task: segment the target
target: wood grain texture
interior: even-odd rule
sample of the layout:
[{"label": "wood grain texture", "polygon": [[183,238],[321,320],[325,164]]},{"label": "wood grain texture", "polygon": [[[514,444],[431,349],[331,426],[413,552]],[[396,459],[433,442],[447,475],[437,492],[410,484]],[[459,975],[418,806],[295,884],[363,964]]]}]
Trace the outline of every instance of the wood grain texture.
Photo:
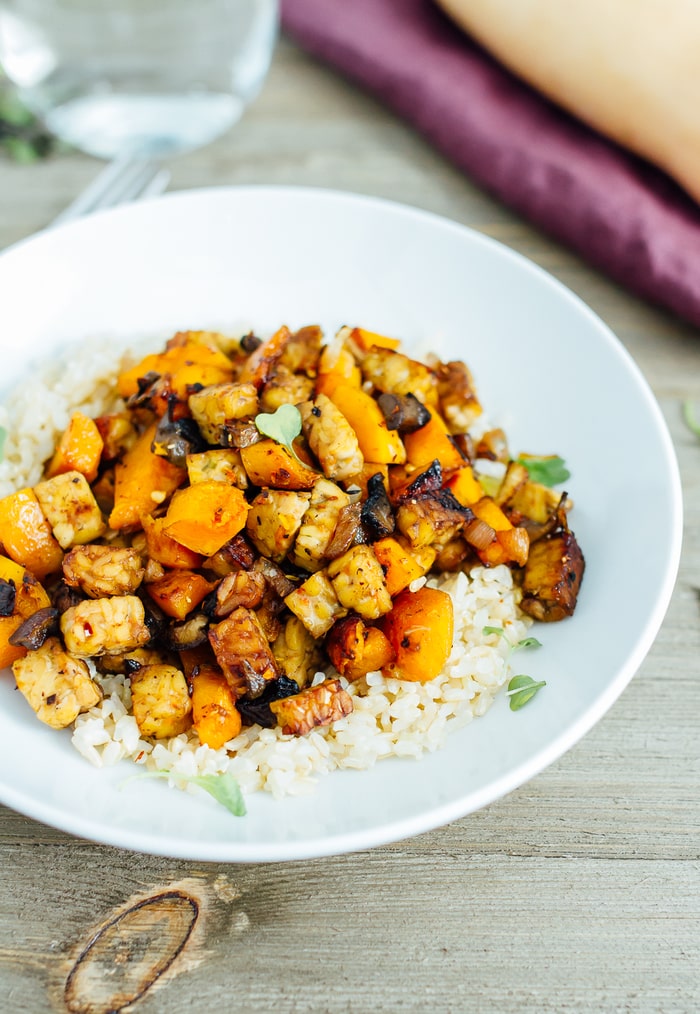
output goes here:
[{"label": "wood grain texture", "polygon": [[[0,810],[0,1009],[19,1013],[66,1009],[62,992],[71,963],[98,928],[137,898],[166,890],[186,879],[205,904],[199,949],[186,970],[149,991],[131,1008],[142,1014],[220,1009],[257,1012],[523,1011],[544,1012],[632,1011],[693,1012],[700,1008],[700,736],[700,444],[681,422],[681,401],[690,396],[700,405],[700,334],[629,296],[474,187],[395,118],[286,43],[259,102],[230,136],[173,164],[173,188],[258,181],[327,186],[398,199],[454,218],[495,237],[539,263],[579,294],[617,332],[653,386],[672,431],[683,479],[687,523],[680,576],[665,623],[639,674],[605,718],[575,748],[526,786],[487,808],[443,829],[368,853],[285,865],[235,867],[188,863],[136,855],[81,841],[6,810]],[[45,225],[94,175],[96,163],[74,155],[22,169],[0,161],[0,248]]]}]

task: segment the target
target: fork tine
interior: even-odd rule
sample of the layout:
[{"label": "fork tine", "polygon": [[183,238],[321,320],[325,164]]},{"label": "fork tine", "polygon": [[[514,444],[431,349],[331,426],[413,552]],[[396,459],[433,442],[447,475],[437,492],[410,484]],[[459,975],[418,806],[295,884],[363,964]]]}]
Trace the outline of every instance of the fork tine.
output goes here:
[{"label": "fork tine", "polygon": [[125,157],[108,164],[78,197],[53,220],[52,226],[87,214],[98,209],[111,207],[137,197],[159,193],[166,187],[169,180],[169,173],[160,169],[157,164],[144,160]]}]

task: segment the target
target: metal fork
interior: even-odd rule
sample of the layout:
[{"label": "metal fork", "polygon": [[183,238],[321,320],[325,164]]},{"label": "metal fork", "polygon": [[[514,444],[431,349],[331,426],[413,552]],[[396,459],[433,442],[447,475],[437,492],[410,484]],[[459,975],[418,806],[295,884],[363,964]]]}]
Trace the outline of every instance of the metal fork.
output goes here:
[{"label": "metal fork", "polygon": [[157,163],[149,160],[130,157],[119,158],[108,164],[88,186],[50,223],[50,227],[87,215],[98,210],[112,207],[130,201],[160,194],[166,189],[170,179],[170,172]]}]

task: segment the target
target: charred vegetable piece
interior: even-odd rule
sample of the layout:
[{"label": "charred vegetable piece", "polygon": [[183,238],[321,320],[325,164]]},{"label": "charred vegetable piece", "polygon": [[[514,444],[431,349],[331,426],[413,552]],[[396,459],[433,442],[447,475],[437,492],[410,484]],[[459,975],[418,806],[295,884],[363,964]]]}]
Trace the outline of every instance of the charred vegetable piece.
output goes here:
[{"label": "charred vegetable piece", "polygon": [[427,467],[415,468],[407,475],[403,475],[400,480],[394,477],[392,483],[392,501],[397,505],[429,493],[433,493],[442,488],[443,482],[442,468],[438,460],[434,459]]},{"label": "charred vegetable piece", "polygon": [[89,543],[103,534],[106,529],[100,510],[85,477],[79,472],[71,471],[40,482],[35,488],[35,494],[59,544],[64,550],[76,545]]},{"label": "charred vegetable piece", "polygon": [[434,459],[438,459],[444,471],[446,472],[462,467],[465,463],[461,453],[453,440],[445,423],[439,414],[433,413],[428,423],[420,429],[412,433],[407,433],[404,439],[408,462],[417,467],[429,465]]},{"label": "charred vegetable piece", "polygon": [[382,475],[378,473],[368,481],[368,498],[362,503],[361,516],[361,522],[367,534],[369,543],[392,534],[396,524],[389,498],[385,488]]},{"label": "charred vegetable piece", "polygon": [[66,648],[71,654],[80,657],[87,657],[104,654],[116,654],[144,645],[150,641],[151,634],[145,622],[145,613],[143,604],[137,596],[113,596],[115,597],[85,600],[62,614],[60,624]]},{"label": "charred vegetable piece", "polygon": [[314,687],[308,688],[295,695],[274,701],[270,704],[270,708],[284,734],[305,735],[314,728],[329,725],[353,711],[352,699],[342,687],[340,679],[326,681]]},{"label": "charred vegetable piece", "polygon": [[330,560],[336,559],[347,551],[352,545],[365,543],[365,534],[361,523],[362,503],[358,502],[349,504],[341,508],[338,517],[338,521],[332,537],[326,548],[325,556]]},{"label": "charred vegetable piece", "polygon": [[312,451],[318,459],[326,476],[334,481],[347,479],[361,470],[364,460],[355,431],[335,404],[325,394],[318,394],[314,402],[306,402],[299,406],[303,421],[304,434]]},{"label": "charred vegetable piece", "polygon": [[1,577],[0,582],[0,617],[5,617],[12,616],[15,607],[16,595],[16,586],[14,580],[7,580]]},{"label": "charred vegetable piece", "polygon": [[337,671],[349,681],[354,681],[370,672],[379,671],[393,662],[396,656],[394,649],[385,634],[377,627],[370,627],[357,617],[347,617],[334,625],[329,634],[326,643],[326,649],[330,659]]},{"label": "charred vegetable piece", "polygon": [[180,569],[168,573],[158,580],[149,583],[146,587],[148,594],[167,615],[177,620],[184,620],[206,597],[217,586],[202,575],[188,570]]},{"label": "charred vegetable piece", "polygon": [[202,565],[203,559],[202,554],[194,552],[171,537],[165,532],[166,517],[153,518],[149,516],[142,517],[143,530],[146,541],[146,549],[149,559],[166,567],[176,569],[195,569]]},{"label": "charred vegetable piece", "polygon": [[187,417],[173,418],[173,408],[174,402],[171,398],[168,404],[168,409],[158,422],[151,447],[153,453],[168,460],[172,464],[180,468],[185,468],[188,455],[196,454],[206,450],[207,444],[193,419]]},{"label": "charred vegetable piece", "polygon": [[548,622],[561,620],[573,614],[585,566],[583,555],[572,532],[564,531],[539,540],[531,548],[524,572],[522,609],[537,620]]},{"label": "charred vegetable piece", "polygon": [[240,450],[241,460],[251,483],[257,486],[285,490],[310,490],[318,478],[318,472],[306,466],[284,446],[272,439],[264,439]]},{"label": "charred vegetable piece", "polygon": [[439,549],[458,535],[464,525],[473,518],[472,510],[460,504],[449,490],[443,489],[430,494],[412,499],[401,504],[397,511],[397,528],[406,536],[413,547],[421,547],[432,545]]},{"label": "charred vegetable piece", "polygon": [[452,650],[454,627],[452,598],[445,592],[425,586],[415,592],[403,591],[395,599],[391,613],[385,619],[383,629],[396,654],[395,662],[384,669],[385,675],[411,681],[426,682],[435,678],[443,668]]},{"label": "charred vegetable piece", "polygon": [[83,474],[89,483],[93,482],[97,476],[104,446],[103,439],[95,422],[80,412],[74,412],[67,428],[61,437],[55,452],[47,468],[46,474],[49,478],[66,472],[77,471]]},{"label": "charred vegetable piece", "polygon": [[22,622],[15,632],[9,637],[9,643],[14,646],[21,646],[29,650],[35,650],[42,646],[49,635],[54,635],[58,633],[58,611],[52,607],[45,607],[34,613]]},{"label": "charred vegetable piece", "polygon": [[328,574],[338,599],[342,606],[357,613],[364,619],[376,619],[388,612],[391,608],[391,599],[387,590],[385,576],[380,564],[371,548],[363,545],[354,547],[329,565]]},{"label": "charred vegetable piece", "polygon": [[26,648],[8,643],[10,638],[25,619],[41,609],[50,606],[50,600],[45,590],[29,571],[7,558],[0,555],[0,579],[6,589],[5,609],[9,608],[9,603],[12,598],[11,586],[14,586],[13,610],[11,614],[0,616],[0,668],[4,668],[25,654]]},{"label": "charred vegetable piece", "polygon": [[43,645],[15,661],[12,666],[18,688],[42,722],[54,728],[60,729],[69,726],[78,715],[99,703],[103,694],[98,685],[91,679],[86,663],[72,657],[65,652],[58,638],[52,637],[45,641]]},{"label": "charred vegetable piece", "polygon": [[340,411],[356,435],[360,450],[365,460],[391,464],[402,464],[406,459],[406,450],[398,433],[389,429],[383,414],[376,401],[364,391],[345,384],[337,384],[330,397],[333,403]]},{"label": "charred vegetable piece", "polygon": [[325,571],[318,571],[307,579],[302,585],[287,596],[284,601],[287,606],[301,621],[309,632],[315,637],[322,637],[330,628],[336,619],[345,615],[348,611],[339,601],[332,583]]},{"label": "charred vegetable piece", "polygon": [[186,474],[184,470],[152,452],[152,446],[156,431],[155,422],[141,436],[115,467],[114,507],[109,518],[110,527],[116,529],[136,530],[142,526],[144,517],[152,514],[183,482]]},{"label": "charred vegetable piece", "polygon": [[63,569],[64,579],[67,585],[78,588],[91,598],[99,598],[114,595],[128,595],[134,592],[140,585],[144,575],[144,567],[139,553],[132,549],[97,545],[87,545],[74,548],[63,559]]},{"label": "charred vegetable piece", "polygon": [[299,693],[299,686],[295,680],[284,675],[280,675],[279,677],[267,683],[261,695],[254,699],[244,697],[238,700],[237,707],[247,724],[258,724],[265,728],[272,728],[278,723],[270,708],[270,703]]},{"label": "charred vegetable piece", "polygon": [[392,598],[414,581],[428,573],[436,558],[436,550],[429,546],[413,547],[404,539],[388,537],[375,542],[372,548],[384,572],[388,592]]},{"label": "charred vegetable piece", "polygon": [[266,682],[276,678],[279,674],[275,660],[259,620],[254,611],[239,606],[226,619],[210,628],[209,640],[217,660],[233,691],[239,696],[246,692],[251,697],[257,697],[262,693]]},{"label": "charred vegetable piece", "polygon": [[246,361],[240,375],[240,381],[254,385],[258,390],[266,383],[284,352],[292,337],[291,333],[287,327],[283,326],[275,332],[269,340],[255,349]]},{"label": "charred vegetable piece", "polygon": [[8,495],[0,500],[0,542],[6,554],[17,563],[27,568],[40,580],[49,574],[59,571],[63,554],[33,490],[25,488]]},{"label": "charred vegetable piece", "polygon": [[192,679],[192,701],[193,725],[201,743],[213,749],[220,749],[224,744],[238,735],[242,725],[241,715],[236,706],[235,698],[225,677],[213,667],[201,666]]},{"label": "charred vegetable piece", "polygon": [[401,434],[413,432],[430,422],[431,414],[427,407],[412,394],[401,395],[389,393],[382,393],[376,401],[384,417],[389,430],[396,430]]},{"label": "charred vegetable piece", "polygon": [[169,649],[175,651],[180,651],[193,649],[207,643],[209,623],[209,619],[205,614],[200,612],[179,623],[172,623],[162,631],[162,637],[164,642]]},{"label": "charred vegetable piece", "polygon": [[164,527],[165,533],[194,552],[207,556],[213,555],[245,526],[248,506],[243,494],[238,488],[213,481],[207,481],[176,491],[167,512]]},{"label": "charred vegetable piece", "polygon": [[222,577],[231,572],[239,569],[250,570],[256,561],[256,553],[243,534],[239,534],[225,544],[214,554],[205,561],[206,568],[212,571],[218,576]]},{"label": "charred vegetable piece", "polygon": [[278,597],[283,598],[290,594],[296,587],[295,583],[286,576],[280,566],[265,557],[260,557],[254,564],[253,568],[257,573],[261,573],[270,587]]},{"label": "charred vegetable piece", "polygon": [[308,325],[297,330],[285,344],[277,367],[284,367],[294,373],[304,373],[310,376],[315,376],[320,358],[323,333],[319,325]]},{"label": "charred vegetable piece", "polygon": [[160,739],[174,737],[186,731],[192,724],[192,706],[185,677],[181,671],[172,665],[145,665],[131,675],[132,710],[141,735]]}]

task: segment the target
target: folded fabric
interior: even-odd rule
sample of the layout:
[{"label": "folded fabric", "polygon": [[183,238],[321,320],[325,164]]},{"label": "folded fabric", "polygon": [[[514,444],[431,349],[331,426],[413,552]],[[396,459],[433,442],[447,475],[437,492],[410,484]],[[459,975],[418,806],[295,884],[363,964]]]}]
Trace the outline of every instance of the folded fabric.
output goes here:
[{"label": "folded fabric", "polygon": [[283,27],[300,45],[376,95],[401,116],[407,119],[479,184],[636,293],[666,307],[696,324],[700,324],[700,209],[670,178],[572,118],[512,75],[449,22],[430,0],[354,0],[350,3],[330,3],[326,0],[282,0]]}]

